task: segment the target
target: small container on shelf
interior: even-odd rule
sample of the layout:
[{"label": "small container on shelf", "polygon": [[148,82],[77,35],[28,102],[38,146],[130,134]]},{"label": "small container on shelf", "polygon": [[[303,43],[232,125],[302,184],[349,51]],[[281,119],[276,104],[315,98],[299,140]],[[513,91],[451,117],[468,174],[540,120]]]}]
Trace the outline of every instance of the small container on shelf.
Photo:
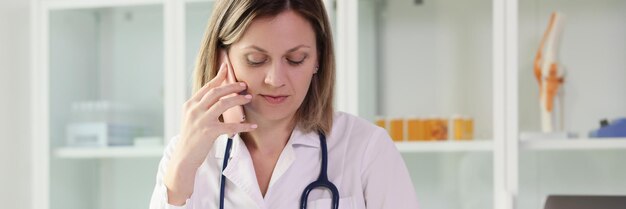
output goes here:
[{"label": "small container on shelf", "polygon": [[421,117],[414,117],[414,116],[405,118],[401,117],[391,118],[386,120],[381,116],[377,118],[376,123],[378,126],[385,127],[394,141],[433,141],[464,140],[472,140],[474,137],[474,123],[472,117],[460,116],[456,116],[449,118],[439,116]]},{"label": "small container on shelf", "polygon": [[414,117],[412,117],[407,119],[407,140],[410,141],[425,141],[426,139],[427,132],[426,127],[426,121],[420,118]]},{"label": "small container on shelf", "polygon": [[600,127],[597,129],[590,132],[589,135],[590,138],[610,138],[608,137],[615,138],[626,137],[626,117],[622,118],[619,118],[615,119],[610,122],[606,119],[601,120],[600,123]]},{"label": "small container on shelf", "polygon": [[430,133],[429,139],[437,141],[444,141],[448,139],[448,120],[442,117],[435,117],[430,119],[430,127],[429,135]]},{"label": "small container on shelf", "polygon": [[384,128],[382,129],[387,129],[387,122],[385,118],[381,116],[377,116],[376,119],[375,124],[378,126]]},{"label": "small container on shelf", "polygon": [[424,141],[430,141],[434,140],[433,136],[432,131],[434,129],[435,123],[434,121],[434,117],[426,117],[428,118],[424,118],[424,131],[425,129]]},{"label": "small container on shelf", "polygon": [[466,123],[465,132],[466,139],[470,139],[470,140],[474,139],[474,122],[473,118],[469,117],[467,117],[465,123]]},{"label": "small container on shelf", "polygon": [[452,118],[452,122],[453,138],[455,140],[472,140],[473,138],[473,129],[474,131],[473,123],[473,119],[470,117],[456,116]]},{"label": "small container on shelf", "polygon": [[393,119],[389,119],[389,128],[388,130],[391,137],[393,141],[404,141],[404,123],[405,123],[403,118],[391,118]]},{"label": "small container on shelf", "polygon": [[93,123],[84,122],[82,123],[72,123],[67,125],[67,145],[75,147],[95,147],[118,146],[127,146],[133,144],[133,137],[137,135],[140,130],[138,127],[131,125],[116,124],[104,122],[91,122]]}]

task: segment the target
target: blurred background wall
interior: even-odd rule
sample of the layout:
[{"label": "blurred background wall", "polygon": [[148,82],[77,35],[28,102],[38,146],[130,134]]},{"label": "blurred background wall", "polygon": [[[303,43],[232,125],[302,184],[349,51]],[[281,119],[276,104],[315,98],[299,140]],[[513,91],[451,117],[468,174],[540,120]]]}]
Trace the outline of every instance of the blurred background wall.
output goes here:
[{"label": "blurred background wall", "polygon": [[17,209],[30,208],[30,193],[31,189],[30,178],[30,155],[30,138],[29,127],[30,115],[29,111],[30,105],[30,85],[29,81],[30,71],[29,61],[30,43],[29,45],[30,17],[30,0],[0,0],[0,208],[8,208]]}]

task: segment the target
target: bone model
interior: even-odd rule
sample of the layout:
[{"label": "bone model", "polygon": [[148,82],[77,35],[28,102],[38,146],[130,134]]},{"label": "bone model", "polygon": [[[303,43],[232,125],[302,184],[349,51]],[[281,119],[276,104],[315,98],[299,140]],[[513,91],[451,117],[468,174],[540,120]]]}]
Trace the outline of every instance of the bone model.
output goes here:
[{"label": "bone model", "polygon": [[[562,110],[562,105],[563,101],[559,94],[560,88],[564,81],[565,70],[560,64],[557,59],[557,51],[564,18],[561,14],[554,12],[551,16],[550,21],[542,39],[534,62],[534,74],[539,84],[540,96],[541,122],[543,132],[553,132],[555,128],[555,119],[554,108],[555,98],[557,98]],[[560,129],[562,129],[562,114],[560,114]]]}]

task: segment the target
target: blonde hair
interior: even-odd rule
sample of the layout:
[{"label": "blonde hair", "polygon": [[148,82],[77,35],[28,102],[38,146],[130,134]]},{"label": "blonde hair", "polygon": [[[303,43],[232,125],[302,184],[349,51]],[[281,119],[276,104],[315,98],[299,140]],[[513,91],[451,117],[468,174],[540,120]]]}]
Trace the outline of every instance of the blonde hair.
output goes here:
[{"label": "blonde hair", "polygon": [[196,62],[193,88],[193,92],[197,92],[203,85],[215,77],[219,68],[219,52],[220,48],[227,49],[241,38],[246,29],[254,19],[258,17],[275,16],[284,11],[289,10],[294,11],[310,22],[315,32],[318,55],[318,71],[314,74],[307,94],[301,105],[296,112],[295,117],[297,124],[305,133],[313,131],[330,134],[334,112],[333,107],[335,72],[335,63],[331,29],[327,13],[321,0],[218,0],[215,4],[212,15],[209,21]]}]

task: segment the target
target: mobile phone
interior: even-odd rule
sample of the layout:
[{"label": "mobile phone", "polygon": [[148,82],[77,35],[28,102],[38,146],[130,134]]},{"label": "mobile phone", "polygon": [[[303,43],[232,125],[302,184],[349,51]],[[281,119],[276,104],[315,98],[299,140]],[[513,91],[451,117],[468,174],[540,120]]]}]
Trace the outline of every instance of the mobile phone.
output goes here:
[{"label": "mobile phone", "polygon": [[[222,114],[224,122],[227,123],[240,123],[245,121],[245,117],[243,107],[240,105],[229,108],[228,110],[227,110]],[[227,67],[226,69],[220,69],[223,70],[228,70],[227,75],[227,77],[225,81],[226,84],[236,83],[237,82],[235,74],[231,64],[227,53],[225,50],[221,50],[220,60],[225,63],[226,63]],[[228,96],[235,96],[238,94],[234,94]],[[243,94],[245,92],[240,92],[239,94]]]}]

